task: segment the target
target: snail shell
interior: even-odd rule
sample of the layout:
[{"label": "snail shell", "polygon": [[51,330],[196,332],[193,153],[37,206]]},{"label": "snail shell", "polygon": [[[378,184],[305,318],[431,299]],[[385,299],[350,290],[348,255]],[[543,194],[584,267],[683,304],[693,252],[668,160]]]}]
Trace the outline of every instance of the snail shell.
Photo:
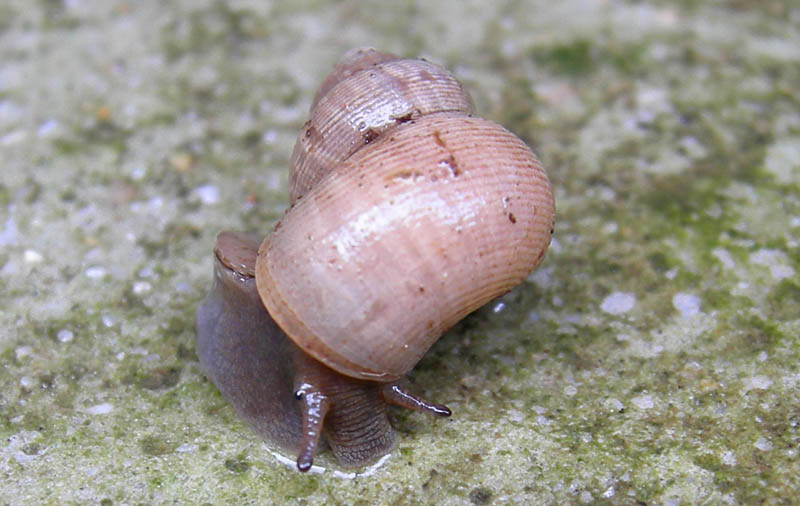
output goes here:
[{"label": "snail shell", "polygon": [[[493,122],[472,116],[471,100],[461,85],[443,68],[422,60],[404,60],[368,48],[349,52],[324,81],[292,154],[289,209],[256,251],[254,240],[232,232],[220,234],[215,252],[216,285],[198,312],[198,353],[209,376],[248,422],[264,437],[298,454],[298,468],[308,470],[323,432],[338,459],[346,465],[361,465],[388,451],[395,438],[384,411],[387,403],[444,416],[451,414],[446,407],[425,402],[396,384],[410,370],[438,337],[466,315],[520,283],[541,262],[552,235],[554,204],[548,178],[533,153],[519,138]],[[293,413],[265,413],[264,402]],[[285,404],[291,390],[300,402],[294,410]],[[281,387],[252,386],[257,381],[285,383]],[[267,334],[277,350],[258,340],[259,333]],[[230,316],[245,307],[258,316]],[[264,422],[264,418],[284,416],[285,420]]]},{"label": "snail shell", "polygon": [[433,342],[464,316],[523,281],[542,258],[550,238],[554,210],[548,180],[528,147],[511,133],[489,121],[454,113],[435,113],[395,126],[389,135],[381,137],[334,168],[288,212],[261,246],[256,264],[257,286],[265,306],[281,328],[302,348],[328,366],[348,376],[381,381],[395,381],[413,367]]}]

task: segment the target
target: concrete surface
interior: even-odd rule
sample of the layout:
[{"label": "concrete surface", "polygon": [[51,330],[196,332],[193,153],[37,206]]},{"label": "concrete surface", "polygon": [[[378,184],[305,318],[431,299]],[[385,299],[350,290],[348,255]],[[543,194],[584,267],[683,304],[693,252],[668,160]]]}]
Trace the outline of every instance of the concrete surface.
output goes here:
[{"label": "concrete surface", "polygon": [[[0,10],[0,504],[646,504],[790,504],[800,483],[800,5],[792,0],[664,1],[341,2],[5,0]],[[481,115],[500,122],[530,142],[551,174],[559,210],[554,242],[543,265],[522,287],[475,313],[439,341],[408,378],[409,387],[454,409],[453,418],[444,421],[398,410],[391,413],[400,434],[398,449],[379,467],[356,475],[336,469],[324,454],[317,462],[328,470],[303,476],[286,465],[240,422],[199,368],[194,351],[193,311],[210,283],[212,239],[220,228],[267,231],[286,205],[287,160],[316,85],[345,49],[366,44],[408,56],[425,56],[452,69],[469,86]]]}]

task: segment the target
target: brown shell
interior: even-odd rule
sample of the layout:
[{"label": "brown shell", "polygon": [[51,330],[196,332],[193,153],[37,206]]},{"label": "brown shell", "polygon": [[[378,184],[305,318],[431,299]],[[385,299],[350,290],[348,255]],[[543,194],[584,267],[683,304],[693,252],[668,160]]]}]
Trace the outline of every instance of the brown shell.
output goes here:
[{"label": "brown shell", "polygon": [[310,119],[304,127],[295,146],[291,160],[292,168],[289,185],[291,204],[304,195],[330,170],[393,126],[431,113],[453,111],[471,114],[473,110],[470,97],[457,80],[444,68],[423,60],[395,59],[390,55],[374,51],[362,50],[344,58],[326,79],[318,99],[311,111]]},{"label": "brown shell", "polygon": [[257,288],[264,304],[279,326],[304,350],[333,369],[350,376],[381,381],[393,381],[409,371],[442,333],[475,309],[517,285],[539,264],[549,244],[554,215],[554,205],[549,181],[536,157],[520,139],[493,122],[456,113],[438,113],[404,122],[334,167],[289,210],[261,246],[256,264]]}]

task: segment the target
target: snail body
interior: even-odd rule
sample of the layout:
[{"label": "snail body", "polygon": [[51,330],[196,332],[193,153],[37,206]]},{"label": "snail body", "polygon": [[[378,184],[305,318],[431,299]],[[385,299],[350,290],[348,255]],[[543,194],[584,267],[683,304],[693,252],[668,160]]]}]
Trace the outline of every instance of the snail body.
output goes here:
[{"label": "snail body", "polygon": [[298,455],[298,468],[307,471],[323,435],[342,465],[362,465],[391,450],[395,437],[385,412],[388,403],[444,416],[451,414],[447,407],[429,403],[402,389],[397,383],[420,359],[437,338],[466,315],[519,284],[540,263],[549,244],[555,210],[549,182],[536,157],[521,140],[497,124],[472,116],[471,100],[458,82],[442,68],[422,60],[404,60],[372,50],[357,50],[347,54],[324,81],[293,152],[290,179],[290,207],[263,243],[242,234],[222,232],[217,239],[214,288],[198,311],[198,354],[209,377],[251,426],[266,439]]}]

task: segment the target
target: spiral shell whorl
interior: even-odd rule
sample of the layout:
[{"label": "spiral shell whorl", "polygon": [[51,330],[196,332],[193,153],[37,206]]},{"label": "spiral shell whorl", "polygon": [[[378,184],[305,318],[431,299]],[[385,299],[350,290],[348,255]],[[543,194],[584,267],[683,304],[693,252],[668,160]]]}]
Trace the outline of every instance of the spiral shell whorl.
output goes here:
[{"label": "spiral shell whorl", "polygon": [[294,203],[314,186],[326,173],[360,149],[399,124],[432,113],[453,111],[469,115],[473,110],[470,97],[457,80],[444,68],[423,60],[398,59],[390,55],[372,50],[360,50],[347,55],[334,69],[325,82],[312,108],[309,120],[304,127],[295,146],[291,160],[290,185],[290,203]]}]

